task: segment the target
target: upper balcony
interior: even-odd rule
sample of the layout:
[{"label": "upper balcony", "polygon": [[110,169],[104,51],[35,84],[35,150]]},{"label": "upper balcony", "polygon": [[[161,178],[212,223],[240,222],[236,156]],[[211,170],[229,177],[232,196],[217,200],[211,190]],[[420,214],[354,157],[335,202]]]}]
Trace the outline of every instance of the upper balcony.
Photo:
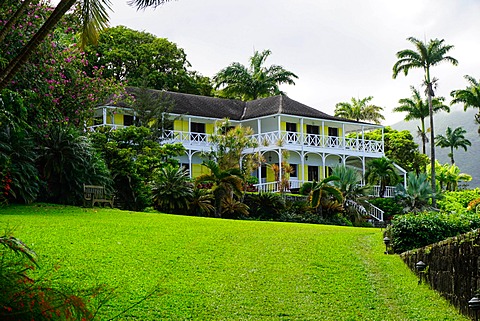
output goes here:
[{"label": "upper balcony", "polygon": [[[258,145],[257,150],[263,151],[281,148],[298,151],[317,152],[330,152],[353,155],[356,154],[381,155],[384,151],[384,145],[383,141],[367,140],[360,138],[354,138],[331,136],[316,134],[302,134],[297,132],[279,131],[268,132],[252,135],[252,139],[256,141]],[[164,143],[182,143],[187,149],[200,150],[209,150],[211,146],[210,141],[210,134],[170,130],[165,132]]]}]

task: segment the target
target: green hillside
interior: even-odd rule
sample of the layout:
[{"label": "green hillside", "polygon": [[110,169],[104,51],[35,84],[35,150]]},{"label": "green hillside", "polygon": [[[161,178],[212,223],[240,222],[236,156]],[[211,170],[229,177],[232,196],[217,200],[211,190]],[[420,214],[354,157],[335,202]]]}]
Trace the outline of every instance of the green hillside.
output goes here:
[{"label": "green hillside", "polygon": [[61,284],[66,283],[76,288],[87,288],[101,284],[115,288],[115,295],[100,311],[99,320],[107,320],[140,300],[153,290],[155,294],[121,316],[119,320],[374,320],[467,320],[438,295],[423,284],[418,285],[416,276],[410,271],[397,255],[385,255],[380,229],[269,222],[243,221],[120,211],[115,209],[89,209],[43,205],[0,207],[0,225],[15,229],[15,234],[38,253],[43,273],[56,265],[55,282]]},{"label": "green hillside", "polygon": [[[461,172],[472,175],[473,179],[469,184],[470,187],[480,187],[480,137],[478,133],[479,125],[474,122],[474,116],[478,111],[475,109],[468,109],[465,113],[462,106],[456,106],[452,108],[450,113],[441,113],[434,115],[435,127],[435,135],[441,134],[445,135],[445,131],[448,126],[454,129],[458,127],[462,127],[467,131],[466,138],[470,140],[472,144],[466,152],[462,149],[458,149],[454,151],[455,161]],[[416,141],[420,146],[421,141],[417,134],[417,128],[420,124],[420,120],[416,120],[408,122],[401,121],[391,126],[393,128],[399,130],[410,130]],[[449,149],[436,147],[436,158],[442,163],[450,163],[450,158],[448,157]],[[427,153],[430,154],[430,144],[427,144]],[[429,128],[429,121],[427,120],[426,124]]]}]

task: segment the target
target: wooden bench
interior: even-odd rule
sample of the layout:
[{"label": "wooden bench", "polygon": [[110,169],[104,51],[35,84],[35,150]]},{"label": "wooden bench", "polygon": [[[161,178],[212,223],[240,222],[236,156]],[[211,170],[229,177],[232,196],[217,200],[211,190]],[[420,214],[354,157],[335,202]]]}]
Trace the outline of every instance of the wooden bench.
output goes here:
[{"label": "wooden bench", "polygon": [[87,203],[92,207],[93,207],[95,203],[102,204],[106,204],[108,203],[113,209],[114,198],[116,197],[109,195],[107,195],[105,188],[105,186],[87,185],[84,184],[84,207],[86,207]]}]

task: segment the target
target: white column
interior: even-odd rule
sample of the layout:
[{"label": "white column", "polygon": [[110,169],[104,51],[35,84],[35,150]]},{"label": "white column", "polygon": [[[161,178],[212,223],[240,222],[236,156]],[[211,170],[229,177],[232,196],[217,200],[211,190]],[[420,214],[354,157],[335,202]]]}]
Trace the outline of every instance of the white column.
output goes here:
[{"label": "white column", "polygon": [[103,125],[106,125],[107,123],[107,110],[106,108],[108,107],[103,107],[102,110]]}]

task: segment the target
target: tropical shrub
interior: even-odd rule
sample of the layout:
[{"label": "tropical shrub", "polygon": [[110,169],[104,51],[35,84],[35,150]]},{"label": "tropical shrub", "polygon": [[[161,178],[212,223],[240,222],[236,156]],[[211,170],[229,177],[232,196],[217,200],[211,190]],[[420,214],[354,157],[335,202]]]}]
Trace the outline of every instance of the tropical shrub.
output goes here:
[{"label": "tropical shrub", "polygon": [[398,203],[397,202],[394,198],[374,198],[376,199],[372,199],[368,202],[384,211],[384,216],[387,220],[391,220],[394,216],[399,214],[403,214],[403,206]]},{"label": "tropical shrub", "polygon": [[248,216],[249,212],[248,213],[249,208],[247,205],[235,199],[232,194],[232,196],[223,198],[222,201],[221,213],[221,217],[233,219],[234,218],[242,218]]},{"label": "tropical shrub", "polygon": [[299,194],[304,195],[309,195],[312,189],[313,183],[311,182],[306,182],[304,183],[303,183],[299,190]]},{"label": "tropical shrub", "polygon": [[429,209],[429,202],[434,196],[431,186],[426,174],[422,173],[418,175],[410,171],[407,178],[407,187],[405,188],[403,184],[398,184],[396,187],[396,198],[399,202],[404,207],[403,211],[404,213],[411,212],[418,212]]},{"label": "tropical shrub", "polygon": [[452,191],[448,191],[443,193],[443,198],[437,201],[437,205],[439,209],[448,212],[462,212],[466,210],[470,202],[480,197],[480,189],[478,188],[472,190]]},{"label": "tropical shrub", "polygon": [[177,214],[181,214],[186,212],[193,195],[194,186],[189,177],[188,171],[187,171],[180,167],[176,167],[169,165],[159,169],[156,169],[153,177],[152,188],[153,206],[156,210],[168,213]]},{"label": "tropical shrub", "polygon": [[277,220],[280,218],[280,214],[285,208],[285,201],[283,197],[278,193],[260,193],[256,194],[246,194],[244,201],[250,208],[249,213],[249,217],[262,220]]},{"label": "tropical shrub", "polygon": [[474,213],[469,213],[465,212],[448,214],[443,212],[424,212],[415,214],[411,213],[395,217],[385,233],[391,238],[392,246],[395,252],[399,253],[421,247],[458,235],[480,227],[480,217]]},{"label": "tropical shrub", "polygon": [[194,187],[191,199],[188,205],[188,214],[198,216],[210,216],[214,213],[215,209],[214,205],[214,199],[213,195],[209,189]]},{"label": "tropical shrub", "polygon": [[40,199],[49,202],[65,204],[81,204],[83,197],[83,184],[102,185],[109,187],[111,186],[111,181],[110,174],[105,165],[103,160],[93,147],[90,141],[77,129],[68,125],[58,124],[54,124],[44,131],[40,131],[37,136],[38,152],[38,157],[36,162],[41,178],[45,183],[43,190],[41,192]]},{"label": "tropical shrub", "polygon": [[0,203],[4,204],[14,202],[27,203],[31,203],[37,198],[39,191],[39,183],[38,172],[35,166],[36,155],[32,138],[26,130],[19,127],[4,126],[0,128]]}]

